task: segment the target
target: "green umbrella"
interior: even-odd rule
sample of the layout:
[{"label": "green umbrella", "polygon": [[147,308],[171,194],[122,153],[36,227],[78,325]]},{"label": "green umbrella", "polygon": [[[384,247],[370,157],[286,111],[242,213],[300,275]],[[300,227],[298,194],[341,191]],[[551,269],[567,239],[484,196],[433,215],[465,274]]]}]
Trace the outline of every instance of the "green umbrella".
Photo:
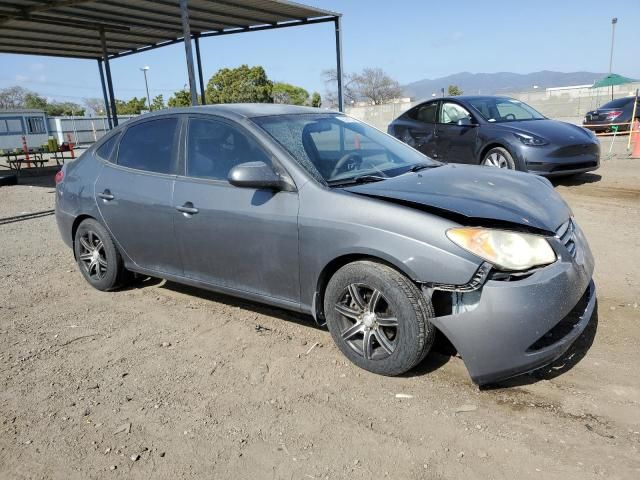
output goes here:
[{"label": "green umbrella", "polygon": [[632,83],[638,81],[633,79],[629,78],[616,74],[610,74],[602,79],[594,83],[591,88],[608,87]]}]

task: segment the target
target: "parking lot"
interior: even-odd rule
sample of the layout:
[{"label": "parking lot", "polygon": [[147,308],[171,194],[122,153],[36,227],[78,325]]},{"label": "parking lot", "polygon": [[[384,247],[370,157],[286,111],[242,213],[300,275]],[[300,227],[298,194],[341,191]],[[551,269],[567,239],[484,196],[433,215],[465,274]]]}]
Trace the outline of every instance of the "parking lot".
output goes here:
[{"label": "parking lot", "polygon": [[[299,479],[342,478],[439,479],[458,478],[583,479],[587,478],[636,479],[640,477],[640,191],[640,161],[620,157],[604,161],[599,171],[556,182],[556,188],[567,201],[587,235],[596,259],[597,311],[589,329],[566,356],[548,368],[481,391],[469,379],[463,364],[442,341],[419,368],[400,378],[381,377],[356,368],[334,347],[328,332],[313,325],[311,318],[151,278],[118,292],[104,293],[91,289],[78,272],[71,253],[60,240],[53,215],[0,225],[0,478],[250,478]],[[0,218],[53,208],[54,194],[50,178],[22,178],[22,185],[0,188]]]}]

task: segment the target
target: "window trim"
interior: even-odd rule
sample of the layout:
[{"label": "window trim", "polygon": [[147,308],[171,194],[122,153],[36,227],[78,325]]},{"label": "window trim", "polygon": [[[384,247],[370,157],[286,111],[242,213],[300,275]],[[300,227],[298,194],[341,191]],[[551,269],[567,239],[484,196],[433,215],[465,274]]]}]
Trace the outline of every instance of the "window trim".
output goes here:
[{"label": "window trim", "polygon": [[[121,130],[120,138],[117,143],[114,160],[109,160],[110,165],[128,171],[166,177],[174,177],[178,176],[180,163],[178,158],[179,150],[180,137],[182,130],[183,119],[181,115],[171,114],[161,115],[139,120],[134,123],[127,122],[126,127]],[[176,131],[174,133],[173,146],[171,155],[172,159],[172,172],[168,173],[160,172],[149,170],[140,169],[119,164],[119,150],[123,139],[130,128],[138,126],[155,121],[168,119],[177,119]]]},{"label": "window trim", "polygon": [[256,144],[271,161],[272,166],[277,173],[288,178],[294,190],[292,191],[298,191],[293,178],[269,147],[257,136],[238,121],[223,116],[212,114],[196,114],[184,114],[184,126],[180,143],[180,168],[177,177],[191,181],[215,185],[226,186],[233,188],[239,188],[230,184],[227,179],[222,180],[218,179],[195,177],[187,175],[188,148],[189,130],[190,121],[196,119],[212,121],[217,121],[225,124],[238,130],[256,143]]}]

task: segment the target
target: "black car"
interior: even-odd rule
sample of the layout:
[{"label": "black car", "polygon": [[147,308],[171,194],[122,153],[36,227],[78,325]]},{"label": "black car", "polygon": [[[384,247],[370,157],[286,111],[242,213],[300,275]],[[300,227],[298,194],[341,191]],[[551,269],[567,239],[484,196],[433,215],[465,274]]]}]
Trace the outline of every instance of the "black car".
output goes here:
[{"label": "black car", "polygon": [[[628,131],[633,115],[635,97],[625,97],[613,100],[599,107],[595,110],[587,112],[582,125],[587,128],[596,132],[608,132],[612,131],[612,124],[627,124],[625,125],[617,125],[619,131]],[[635,119],[640,120],[640,99],[636,108]]]},{"label": "black car", "polygon": [[579,126],[549,119],[521,101],[508,97],[486,96],[458,96],[431,100],[413,107],[391,123],[388,128],[388,133],[405,142],[430,157],[444,162],[482,165],[523,171],[548,176],[573,174],[595,170],[599,167],[600,145],[594,133]]}]

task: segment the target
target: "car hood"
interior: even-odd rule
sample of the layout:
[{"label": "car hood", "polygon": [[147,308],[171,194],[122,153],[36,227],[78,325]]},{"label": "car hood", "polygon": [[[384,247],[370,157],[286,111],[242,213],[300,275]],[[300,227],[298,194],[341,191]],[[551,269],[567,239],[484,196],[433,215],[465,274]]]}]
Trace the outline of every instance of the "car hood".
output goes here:
[{"label": "car hood", "polygon": [[547,119],[537,120],[519,121],[507,124],[500,124],[512,131],[540,136],[550,142],[561,146],[565,145],[580,144],[588,143],[597,141],[583,128],[569,123]]},{"label": "car hood", "polygon": [[446,211],[467,217],[470,225],[475,220],[506,222],[553,232],[570,217],[571,211],[567,205],[546,179],[525,173],[501,170],[490,167],[459,165],[451,164],[402,175],[377,182],[351,186],[344,189],[350,192],[390,200],[400,201]]}]

